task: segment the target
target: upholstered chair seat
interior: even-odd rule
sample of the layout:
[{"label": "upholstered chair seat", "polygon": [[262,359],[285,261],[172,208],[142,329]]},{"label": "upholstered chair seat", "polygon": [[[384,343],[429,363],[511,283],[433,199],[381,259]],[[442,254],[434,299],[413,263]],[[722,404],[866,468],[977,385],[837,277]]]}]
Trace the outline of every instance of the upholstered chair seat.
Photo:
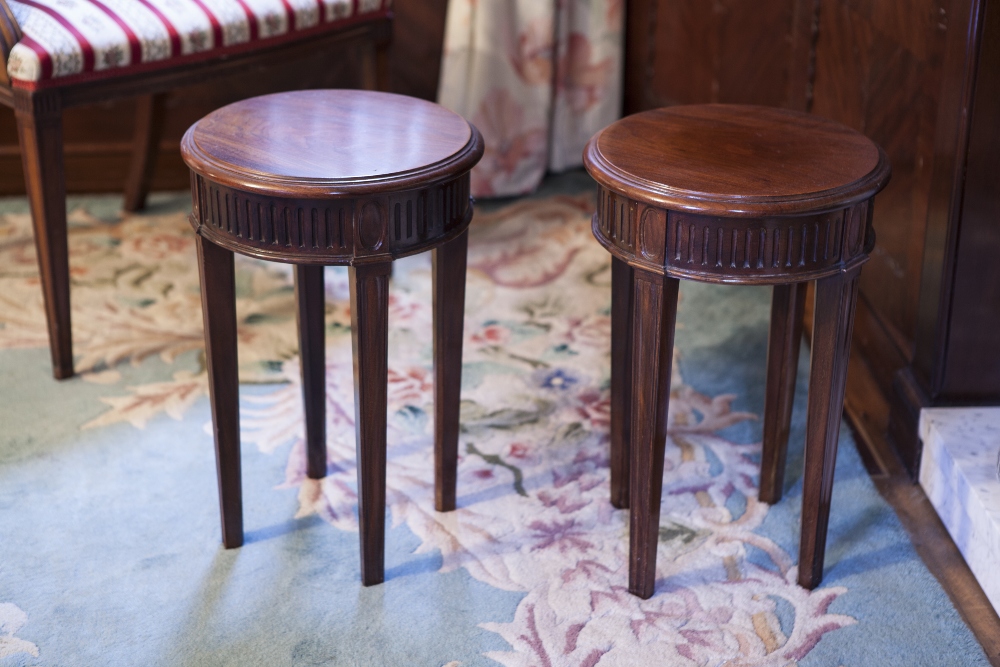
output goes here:
[{"label": "upholstered chair seat", "polygon": [[389,11],[389,0],[9,0],[8,5],[23,33],[21,40],[11,48],[7,61],[7,72],[14,86],[40,87],[129,74],[245,51],[330,30],[337,30],[353,23],[384,17]]}]

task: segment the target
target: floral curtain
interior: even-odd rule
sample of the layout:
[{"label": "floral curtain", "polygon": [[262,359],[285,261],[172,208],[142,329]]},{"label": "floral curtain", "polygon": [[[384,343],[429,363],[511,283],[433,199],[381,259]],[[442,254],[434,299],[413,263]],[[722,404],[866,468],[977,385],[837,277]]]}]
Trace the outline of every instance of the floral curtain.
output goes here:
[{"label": "floral curtain", "polygon": [[559,171],[582,164],[582,149],[593,134],[620,116],[623,54],[623,0],[449,0],[439,96],[440,103],[471,120],[482,133],[487,146],[483,160],[471,173],[474,196],[497,196],[523,194],[534,190],[547,170]]}]

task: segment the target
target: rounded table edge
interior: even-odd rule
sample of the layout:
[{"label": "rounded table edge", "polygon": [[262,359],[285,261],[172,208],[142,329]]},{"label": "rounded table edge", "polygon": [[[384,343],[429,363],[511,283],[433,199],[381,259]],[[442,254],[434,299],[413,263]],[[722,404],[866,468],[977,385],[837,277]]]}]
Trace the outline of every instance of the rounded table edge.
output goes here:
[{"label": "rounded table edge", "polygon": [[471,170],[481,159],[485,151],[485,142],[477,127],[466,120],[471,131],[469,140],[461,150],[442,160],[413,170],[374,177],[361,177],[349,179],[308,179],[279,177],[249,170],[237,171],[215,160],[201,150],[193,140],[197,122],[183,134],[180,146],[183,161],[190,171],[219,185],[257,195],[288,198],[323,199],[372,195],[394,191],[420,189],[448,180]]},{"label": "rounded table edge", "polygon": [[838,188],[802,195],[767,197],[741,197],[715,196],[676,189],[651,181],[635,177],[620,170],[602,155],[598,146],[603,129],[588,141],[583,154],[584,165],[589,175],[601,186],[636,201],[676,211],[722,217],[739,217],[756,218],[774,216],[795,216],[826,212],[843,208],[872,197],[884,188],[891,178],[891,166],[884,150],[872,141],[880,157],[873,170],[857,181]]}]

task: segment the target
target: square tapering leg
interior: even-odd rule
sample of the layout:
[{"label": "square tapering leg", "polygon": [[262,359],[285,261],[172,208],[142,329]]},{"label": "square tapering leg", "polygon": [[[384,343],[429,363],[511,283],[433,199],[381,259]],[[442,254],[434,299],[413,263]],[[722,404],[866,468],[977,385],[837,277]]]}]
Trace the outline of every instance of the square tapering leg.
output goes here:
[{"label": "square tapering leg", "polygon": [[825,549],[836,458],[846,385],[846,380],[860,269],[817,280],[809,381],[806,443],[804,467],[802,521],[801,530],[798,581],[805,588],[814,589],[822,580]]},{"label": "square tapering leg", "polygon": [[70,378],[74,373],[72,343],[65,176],[64,165],[62,109],[58,92],[30,91],[15,91],[15,97],[19,98],[16,114],[22,162],[30,205],[47,322],[53,375],[58,379]]},{"label": "square tapering leg", "polygon": [[327,464],[325,403],[325,309],[324,266],[297,265],[295,275],[297,315],[304,408],[307,461],[307,476],[312,479],[321,479],[326,476]]},{"label": "square tapering leg", "polygon": [[468,232],[464,231],[461,235],[432,251],[433,302],[434,409],[435,506],[438,511],[450,511],[455,509],[463,339]]},{"label": "square tapering leg", "polygon": [[391,261],[350,267],[353,363],[355,391],[355,411],[361,565],[362,584],[366,586],[381,583],[384,579],[384,559],[386,480],[387,376],[387,354],[389,283]]},{"label": "square tapering leg", "polygon": [[767,356],[767,368],[759,497],[762,502],[773,504],[782,499],[788,440],[792,413],[802,332],[802,320],[805,303],[806,287],[805,282],[773,286],[771,315]]},{"label": "square tapering leg", "polygon": [[632,296],[634,275],[632,267],[616,257],[612,257],[611,351],[610,406],[610,499],[613,506],[620,509],[629,508],[631,389],[631,366],[630,351],[632,331]]},{"label": "square tapering leg", "polygon": [[235,300],[234,254],[198,236],[197,243],[205,342],[205,351],[216,454],[223,543],[227,549],[241,546],[244,540],[243,529],[238,392],[237,326]]},{"label": "square tapering leg", "polygon": [[672,353],[679,280],[636,268],[633,283],[633,300],[634,316],[631,351],[631,454],[629,591],[644,599],[651,597],[655,588],[657,550],[671,372]]}]

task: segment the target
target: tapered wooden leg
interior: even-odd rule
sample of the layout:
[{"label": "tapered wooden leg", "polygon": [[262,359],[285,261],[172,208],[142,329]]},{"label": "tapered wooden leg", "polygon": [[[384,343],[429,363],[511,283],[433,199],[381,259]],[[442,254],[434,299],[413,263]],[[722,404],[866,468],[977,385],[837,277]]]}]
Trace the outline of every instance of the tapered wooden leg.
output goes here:
[{"label": "tapered wooden leg", "polygon": [[435,506],[438,511],[450,511],[456,508],[456,484],[459,426],[467,247],[468,235],[467,231],[448,243],[432,250],[434,341],[434,408]]},{"label": "tapered wooden leg", "polygon": [[775,285],[773,289],[770,327],[767,357],[767,370],[759,499],[763,502],[774,504],[782,498],[787,448],[795,389],[802,330],[802,320],[805,303],[806,283],[794,283],[786,285]]},{"label": "tapered wooden leg", "polygon": [[390,74],[389,51],[392,42],[376,42],[366,53],[362,61],[362,87],[367,90],[372,90],[386,92],[390,92]]},{"label": "tapered wooden leg", "polygon": [[850,273],[840,274],[817,281],[808,395],[808,408],[803,487],[803,500],[798,581],[805,588],[813,589],[822,581],[825,547],[837,449],[845,392],[848,363],[858,286],[859,269]]},{"label": "tapered wooden leg", "polygon": [[296,265],[295,283],[302,383],[305,421],[305,434],[307,458],[307,476],[312,479],[321,479],[326,476],[327,466],[325,401],[325,298],[323,266]]},{"label": "tapered wooden leg", "polygon": [[655,587],[656,563],[670,384],[672,352],[679,280],[635,268],[632,301],[634,312],[631,352],[632,379],[631,412],[630,555],[629,591],[643,599],[651,598]]},{"label": "tapered wooden leg", "polygon": [[354,368],[359,517],[362,583],[366,586],[381,583],[384,579],[385,500],[386,466],[387,386],[388,289],[391,261],[377,264],[364,264],[350,268],[353,358]]},{"label": "tapered wooden leg", "polygon": [[197,241],[205,341],[205,351],[216,453],[223,543],[227,549],[243,545],[243,532],[238,391],[237,348],[234,265],[233,253],[198,236]]},{"label": "tapered wooden leg", "polygon": [[164,125],[166,94],[152,94],[138,97],[132,148],[132,157],[126,182],[123,209],[133,213],[144,208],[151,183]]},{"label": "tapered wooden leg", "polygon": [[611,353],[610,468],[611,505],[619,509],[629,508],[629,481],[631,396],[631,367],[630,350],[633,316],[632,311],[633,269],[625,262],[612,256]]},{"label": "tapered wooden leg", "polygon": [[56,91],[34,92],[16,89],[15,94],[15,109],[24,174],[31,208],[35,241],[47,321],[53,374],[56,379],[68,378],[74,374],[73,364],[65,184],[61,101]]}]

